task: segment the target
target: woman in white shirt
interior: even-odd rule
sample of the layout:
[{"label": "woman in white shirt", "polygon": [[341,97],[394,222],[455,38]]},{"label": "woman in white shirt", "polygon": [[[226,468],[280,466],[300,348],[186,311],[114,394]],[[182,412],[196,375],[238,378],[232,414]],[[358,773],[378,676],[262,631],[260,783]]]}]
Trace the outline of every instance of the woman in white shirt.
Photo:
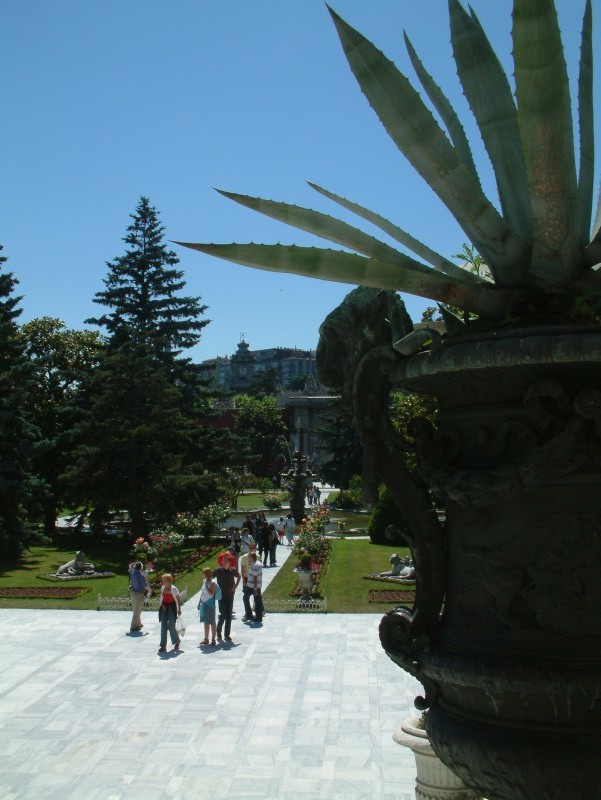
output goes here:
[{"label": "woman in white shirt", "polygon": [[211,628],[212,636],[211,646],[216,646],[216,618],[215,595],[217,587],[216,583],[212,578],[212,570],[208,567],[203,569],[204,580],[202,585],[198,607],[200,612],[200,618],[204,623],[204,640],[200,642],[200,645],[209,645],[209,628]]}]

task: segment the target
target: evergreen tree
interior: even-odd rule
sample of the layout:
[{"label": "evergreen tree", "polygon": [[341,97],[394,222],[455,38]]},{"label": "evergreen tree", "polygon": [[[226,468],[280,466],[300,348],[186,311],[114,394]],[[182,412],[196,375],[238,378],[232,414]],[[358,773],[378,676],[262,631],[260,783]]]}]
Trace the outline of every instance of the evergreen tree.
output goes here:
[{"label": "evergreen tree", "polygon": [[246,394],[236,395],[234,401],[237,412],[236,421],[236,433],[239,438],[238,445],[238,459],[242,458],[244,463],[250,466],[253,473],[258,476],[264,477],[271,475],[271,463],[277,443],[279,438],[287,434],[287,427],[283,417],[282,409],[278,406],[276,398],[272,396],[256,397]]},{"label": "evergreen tree", "polygon": [[199,319],[206,309],[198,299],[179,295],[185,285],[176,255],[165,247],[156,209],[142,196],[125,237],[127,253],[109,262],[105,288],[94,300],[108,309],[104,315],[87,321],[105,327],[108,335],[102,362],[84,384],[78,406],[80,417],[76,427],[76,448],[72,465],[64,474],[74,497],[102,512],[117,508],[128,510],[134,535],[144,535],[152,522],[164,520],[177,511],[195,509],[212,499],[212,481],[207,475],[219,457],[228,466],[222,450],[213,443],[217,435],[207,422],[212,401],[196,366],[182,353],[197,343],[207,320]]},{"label": "evergreen tree", "polygon": [[[31,514],[42,488],[32,473],[31,461],[38,434],[28,417],[26,411],[29,391],[33,380],[31,367],[25,357],[16,319],[22,313],[18,306],[22,298],[14,296],[14,290],[18,282],[11,273],[0,272],[0,556],[11,557],[19,553],[31,530]],[[0,271],[7,259],[0,255]]]},{"label": "evergreen tree", "polygon": [[163,240],[164,227],[160,224],[157,212],[146,197],[141,197],[123,241],[127,244],[127,253],[107,263],[109,271],[104,283],[106,288],[95,295],[94,302],[111,309],[97,318],[90,318],[85,322],[105,327],[113,345],[131,341],[148,354],[153,355],[182,379],[191,360],[180,358],[181,353],[197,344],[200,338],[200,332],[209,321],[200,318],[208,307],[199,304],[199,298],[183,297],[178,294],[184,287],[183,272],[174,267],[180,262],[175,253],[167,248]]},{"label": "evergreen tree", "polygon": [[43,445],[36,449],[33,465],[36,474],[44,480],[47,490],[42,501],[45,533],[49,536],[54,532],[58,505],[63,499],[60,477],[71,459],[71,431],[73,423],[72,403],[87,372],[97,364],[100,353],[101,341],[98,333],[88,330],[71,330],[59,319],[42,317],[24,324],[20,329],[26,356],[30,359],[35,373],[35,379],[29,393],[29,407],[31,416],[42,435]]},{"label": "evergreen tree", "polygon": [[323,415],[324,426],[320,430],[321,441],[327,449],[329,457],[320,467],[320,475],[323,481],[343,489],[348,489],[353,475],[362,474],[363,466],[363,449],[357,432],[344,418],[339,409],[333,409]]},{"label": "evergreen tree", "polygon": [[200,427],[183,402],[180,389],[171,382],[167,370],[157,368],[155,359],[138,351],[129,344],[123,344],[109,352],[84,386],[79,404],[81,418],[77,426],[79,440],[64,478],[75,498],[105,513],[111,509],[124,509],[128,512],[134,536],[146,535],[152,523],[165,521],[180,511],[196,511],[212,499],[214,490],[212,478],[204,473],[206,461],[197,460],[200,448],[196,445]]}]

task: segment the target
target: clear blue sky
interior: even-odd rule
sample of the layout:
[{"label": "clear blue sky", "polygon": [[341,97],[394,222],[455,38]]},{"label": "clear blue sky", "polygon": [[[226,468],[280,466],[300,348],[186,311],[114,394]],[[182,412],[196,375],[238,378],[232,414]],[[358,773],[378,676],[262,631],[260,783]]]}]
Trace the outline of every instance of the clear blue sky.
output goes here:
[{"label": "clear blue sky", "polygon": [[[0,213],[0,241],[24,296],[22,322],[43,315],[58,317],[76,329],[101,308],[91,301],[107,272],[106,261],[124,253],[123,235],[140,196],[145,194],[158,209],[169,240],[321,244],[309,236],[243,208],[213,192],[213,187],[292,202],[352,219],[305,185],[308,179],[388,217],[447,256],[458,252],[465,237],[443,206],[406,163],[387,136],[353,79],[323,0],[0,0],[0,79],[2,99]],[[197,360],[233,353],[242,331],[252,348],[281,346],[316,347],[319,324],[352,287],[247,269],[176,247],[190,294],[202,296],[210,323],[193,355]],[[446,0],[332,0],[332,7],[412,76],[402,37],[405,28],[425,64],[458,107],[468,129],[489,195],[495,198],[488,167],[458,83],[451,54]],[[505,67],[511,72],[511,0],[471,0]],[[574,97],[583,0],[557,0]],[[426,302],[405,297],[410,313],[418,319]],[[598,51],[601,3],[593,0]]]}]

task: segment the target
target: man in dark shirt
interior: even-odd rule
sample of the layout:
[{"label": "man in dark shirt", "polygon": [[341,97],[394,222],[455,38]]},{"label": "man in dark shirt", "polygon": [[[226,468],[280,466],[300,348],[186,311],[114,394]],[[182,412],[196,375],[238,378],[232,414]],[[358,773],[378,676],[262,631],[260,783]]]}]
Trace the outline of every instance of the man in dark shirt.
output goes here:
[{"label": "man in dark shirt", "polygon": [[230,636],[234,595],[240,581],[241,576],[236,568],[232,568],[230,556],[226,554],[223,558],[222,563],[213,573],[213,577],[217,582],[221,590],[222,596],[219,601],[219,614],[217,626],[217,639],[221,641],[223,627],[225,622],[224,637],[226,641],[232,641]]}]

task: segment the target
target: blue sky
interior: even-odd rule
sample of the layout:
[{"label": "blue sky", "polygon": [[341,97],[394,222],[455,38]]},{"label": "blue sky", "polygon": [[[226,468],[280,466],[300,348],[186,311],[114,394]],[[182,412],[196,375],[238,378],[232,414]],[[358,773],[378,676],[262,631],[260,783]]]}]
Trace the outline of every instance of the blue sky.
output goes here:
[{"label": "blue sky", "polygon": [[[58,317],[76,329],[101,308],[91,301],[107,272],[106,263],[124,252],[123,235],[140,196],[147,195],[160,213],[169,240],[319,244],[319,240],[245,209],[215,193],[213,187],[306,205],[357,222],[306,186],[307,179],[373,209],[448,256],[458,252],[467,237],[390,141],[353,79],[323,0],[41,0],[0,0],[0,77],[3,118],[0,133],[3,172],[0,187],[0,240],[23,295],[21,321],[44,315]],[[233,353],[242,332],[252,348],[275,346],[316,347],[319,324],[352,287],[248,269],[177,247],[189,294],[201,296],[211,320],[192,355],[198,360]],[[425,64],[457,106],[470,137],[489,197],[496,198],[488,165],[458,83],[451,54],[446,0],[332,0],[332,7],[413,77],[402,35],[405,29]],[[511,75],[511,0],[473,0],[472,4],[508,71]],[[574,97],[583,0],[556,0]],[[417,319],[428,302],[404,296],[410,313]],[[598,18],[601,3],[592,0]]]}]

